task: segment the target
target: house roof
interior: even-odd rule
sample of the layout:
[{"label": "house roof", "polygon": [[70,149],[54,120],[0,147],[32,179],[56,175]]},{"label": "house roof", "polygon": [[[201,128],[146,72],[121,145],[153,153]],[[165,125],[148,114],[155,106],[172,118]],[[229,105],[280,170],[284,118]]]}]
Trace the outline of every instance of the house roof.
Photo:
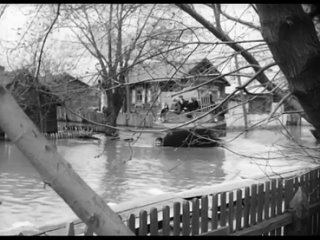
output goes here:
[{"label": "house roof", "polygon": [[[75,97],[73,96],[78,96],[84,93],[87,95],[95,94],[99,90],[83,82],[66,73],[56,75],[48,74],[44,76],[39,77],[40,88],[44,91],[51,94],[60,99],[67,99]],[[21,69],[9,72],[0,66],[0,84],[1,84],[11,89],[24,88],[30,85],[30,78],[34,78],[27,69]]]},{"label": "house roof", "polygon": [[[208,77],[217,77],[221,74],[206,57],[200,61],[193,61],[187,62],[183,65],[175,63],[151,62],[146,64],[140,65],[135,66],[128,76],[129,82],[133,83],[149,81],[156,82],[161,82],[171,80],[175,81],[178,80],[192,78],[196,75]],[[216,80],[227,86],[230,86],[230,83],[223,77]]]},{"label": "house roof", "polygon": [[47,86],[48,86],[52,93],[59,96],[63,98],[70,98],[70,97],[85,93],[87,95],[91,92],[95,92],[97,89],[94,87],[92,87],[78,79],[66,73],[61,73],[63,74],[51,75],[49,73],[46,77],[42,79],[42,82]]}]

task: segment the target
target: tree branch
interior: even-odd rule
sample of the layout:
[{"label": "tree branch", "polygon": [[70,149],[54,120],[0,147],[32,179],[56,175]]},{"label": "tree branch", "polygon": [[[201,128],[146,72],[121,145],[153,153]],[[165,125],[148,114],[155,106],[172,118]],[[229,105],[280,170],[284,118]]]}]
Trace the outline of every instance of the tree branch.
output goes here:
[{"label": "tree branch", "polygon": [[51,31],[59,16],[60,12],[60,4],[58,4],[57,12],[55,18],[52,23],[47,32],[43,41],[38,61],[38,65],[35,77],[35,79],[38,79],[42,57],[43,52],[45,44],[49,34],[50,34]]},{"label": "tree branch", "polygon": [[[223,33],[219,31],[209,22],[199,14],[195,10],[189,6],[185,4],[175,4],[187,13],[200,23],[219,39],[224,42],[230,42],[233,40]],[[261,67],[258,61],[247,51],[241,46],[235,43],[226,44],[237,52],[241,52],[241,54],[248,63],[252,65],[254,70],[257,72],[261,70]],[[257,76],[257,80],[263,85],[270,91],[274,89],[275,85],[270,81],[264,73],[262,73]],[[294,98],[290,97],[285,101],[289,104],[295,109],[300,111],[302,108],[299,102]],[[275,93],[278,97],[283,98],[285,94],[281,89],[276,89]],[[302,116],[306,119],[308,118],[303,112]]]},{"label": "tree branch", "polygon": [[232,16],[221,10],[220,13],[228,19],[239,23],[248,27],[256,30],[261,32],[261,27],[259,26],[257,26],[250,22],[245,21],[240,18],[236,18]]}]

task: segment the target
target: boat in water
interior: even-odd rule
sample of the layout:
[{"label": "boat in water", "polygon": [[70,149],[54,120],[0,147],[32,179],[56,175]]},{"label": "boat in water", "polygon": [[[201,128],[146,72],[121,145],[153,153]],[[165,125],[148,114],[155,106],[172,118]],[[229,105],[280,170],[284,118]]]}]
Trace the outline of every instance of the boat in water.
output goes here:
[{"label": "boat in water", "polygon": [[216,113],[210,113],[203,117],[199,118],[202,115],[206,113],[199,111],[187,112],[178,114],[168,111],[165,118],[161,118],[154,122],[153,127],[159,129],[169,129],[160,135],[156,139],[156,145],[176,147],[212,147],[219,146],[221,142],[221,138],[226,136],[226,123],[223,115],[216,116]]}]

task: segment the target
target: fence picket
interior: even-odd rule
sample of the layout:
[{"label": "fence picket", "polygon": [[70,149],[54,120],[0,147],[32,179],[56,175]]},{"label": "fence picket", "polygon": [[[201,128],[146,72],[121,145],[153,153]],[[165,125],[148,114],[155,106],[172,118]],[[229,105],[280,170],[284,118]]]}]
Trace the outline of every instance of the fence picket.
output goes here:
[{"label": "fence picket", "polygon": [[139,213],[139,236],[146,236],[148,231],[148,227],[147,222],[148,215],[147,211],[143,210],[142,209]]},{"label": "fence picket", "polygon": [[237,231],[241,230],[242,214],[242,190],[240,189],[238,189],[236,193],[236,199],[237,197],[236,202],[236,231]]},{"label": "fence picket", "polygon": [[192,235],[196,235],[199,234],[199,222],[200,218],[199,209],[199,200],[198,198],[194,198],[192,201]]},{"label": "fence picket", "polygon": [[308,192],[307,193],[306,179],[306,175],[304,174],[300,176],[300,185],[303,191],[307,194]]},{"label": "fence picket", "polygon": [[[320,199],[320,169],[319,167],[316,171],[316,198],[318,202]],[[320,207],[317,207],[316,214],[316,225],[315,234],[318,235],[320,234]]]},{"label": "fence picket", "polygon": [[251,204],[250,211],[250,226],[251,226],[256,224],[256,214],[257,198],[257,184],[253,184],[251,187],[251,199],[250,204],[251,202],[250,206]]},{"label": "fence picket", "polygon": [[[280,178],[277,182],[277,197],[276,195],[277,199],[277,211],[276,216],[278,216],[282,214],[283,212],[282,208],[283,192],[282,180]],[[279,228],[277,228],[275,234],[276,232],[276,236],[282,235],[281,234],[281,227]]]},{"label": "fence picket", "polygon": [[234,204],[233,195],[233,191],[231,191],[230,193],[229,191],[229,196],[228,213],[228,218],[229,232],[232,233],[233,231],[234,214]]},{"label": "fence picket", "polygon": [[212,197],[212,207],[211,211],[212,209],[211,225],[211,230],[213,230],[217,229],[218,217],[218,196],[217,194],[213,194]]},{"label": "fence picket", "polygon": [[244,206],[244,228],[245,228],[249,227],[249,223],[250,209],[251,205],[250,207],[250,189],[249,187],[245,187],[245,191]]},{"label": "fence picket", "polygon": [[135,233],[135,223],[136,219],[135,214],[130,214],[127,224],[127,225],[131,231]]},{"label": "fence picket", "polygon": [[317,200],[317,193],[316,189],[318,188],[317,176],[315,175],[317,175],[317,171],[315,170],[311,172],[311,197],[310,201],[311,201],[310,203],[312,204],[316,202]]},{"label": "fence picket", "polygon": [[[308,201],[311,202],[312,200],[311,194],[312,190],[311,181],[311,172],[309,172],[305,174],[306,178],[306,184],[308,196]],[[309,217],[307,219],[307,233],[310,234],[311,234],[312,230],[312,215],[313,215],[311,211],[309,214]]]},{"label": "fence picket", "polygon": [[271,185],[269,180],[267,183],[266,181],[265,188],[264,207],[264,219],[267,220],[269,219],[270,213],[270,185]]},{"label": "fence picket", "polygon": [[201,218],[201,233],[204,233],[208,231],[208,196],[202,196],[201,199],[201,212],[200,210]]},{"label": "fence picket", "polygon": [[262,222],[263,218],[263,208],[264,200],[263,202],[264,198],[264,184],[259,184],[258,187],[258,191],[257,212],[257,223],[258,223]]},{"label": "fence picket", "polygon": [[299,176],[295,177],[293,181],[294,181],[293,186],[294,184],[294,193],[296,193],[299,187],[299,177],[297,177]]},{"label": "fence picket", "polygon": [[[292,200],[294,192],[293,193],[294,182],[293,184],[293,179],[290,179],[285,181],[285,194],[284,192],[285,200],[285,211],[289,209],[290,207],[289,205],[291,200]],[[284,229],[284,235],[288,235],[288,234],[290,230],[290,226],[285,226]]]},{"label": "fence picket", "polygon": [[75,236],[75,234],[74,223],[72,222],[68,223],[67,224],[67,230],[66,233],[67,231],[67,236]]},{"label": "fence picket", "polygon": [[317,171],[316,178],[317,188],[317,192],[316,197],[317,195],[317,200],[319,200],[320,198],[320,168],[318,168]]},{"label": "fence picket", "polygon": [[171,235],[170,234],[170,207],[168,206],[164,206],[162,209],[162,235],[167,236]]},{"label": "fence picket", "polygon": [[226,226],[226,192],[222,192],[220,195],[220,226],[222,227]]},{"label": "fence picket", "polygon": [[150,210],[150,235],[158,235],[158,213],[157,208],[152,207]]},{"label": "fence picket", "polygon": [[[316,190],[318,186],[317,187],[318,183],[315,181],[317,180],[316,177],[317,171],[315,170],[314,169],[311,173],[311,190],[312,190],[310,198],[310,204],[316,203],[317,201],[316,194],[317,194]],[[317,215],[317,209],[314,210],[316,211],[312,211],[311,214],[312,215],[311,222],[311,231],[312,235],[315,235],[317,226],[316,224],[317,220],[316,221]]]},{"label": "fence picket", "polygon": [[93,236],[93,231],[92,227],[85,226],[87,227],[85,227],[84,235],[87,236]]},{"label": "fence picket", "polygon": [[[277,207],[276,203],[277,189],[277,182],[275,179],[271,181],[271,199],[270,214],[270,218],[274,218],[276,215],[276,205]],[[276,232],[277,231],[273,230],[270,232],[270,236],[274,236]]]},{"label": "fence picket", "polygon": [[173,214],[174,212],[173,219],[173,235],[175,236],[180,235],[180,221],[181,217],[180,210],[180,204],[181,206],[180,202],[175,202],[173,205]]},{"label": "fence picket", "polygon": [[183,205],[182,222],[182,235],[185,236],[189,236],[190,234],[190,209],[189,202],[185,200],[184,202],[183,200]]}]

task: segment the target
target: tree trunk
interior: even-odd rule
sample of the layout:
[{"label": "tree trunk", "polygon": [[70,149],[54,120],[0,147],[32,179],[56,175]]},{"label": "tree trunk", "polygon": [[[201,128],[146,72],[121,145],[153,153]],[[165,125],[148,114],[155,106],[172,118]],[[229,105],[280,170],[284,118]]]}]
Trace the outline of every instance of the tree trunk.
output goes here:
[{"label": "tree trunk", "polygon": [[317,133],[320,133],[320,44],[311,18],[305,13],[304,13],[300,4],[257,4],[257,8],[260,19],[262,30],[262,36],[266,41],[275,60],[286,77],[288,82],[290,91],[297,97],[307,116],[310,123],[314,126]]},{"label": "tree trunk", "polygon": [[71,165],[60,155],[52,144],[40,133],[38,129],[19,106],[11,95],[4,87],[0,86],[0,126],[7,134],[12,141],[31,163],[35,169],[39,172],[45,184],[49,185],[56,191],[77,215],[83,221],[96,233],[100,235],[132,235],[133,233],[125,225],[116,213],[111,210],[106,204],[83,180],[73,169]]},{"label": "tree trunk", "polygon": [[[106,124],[115,127],[117,126],[117,118],[121,108],[122,108],[123,104],[124,96],[122,88],[121,89],[120,87],[113,90],[109,90],[105,92],[107,92],[108,105],[105,111],[104,112],[106,119]],[[105,134],[108,136],[114,136],[117,134],[117,130],[115,128],[107,127],[106,126]]]}]

